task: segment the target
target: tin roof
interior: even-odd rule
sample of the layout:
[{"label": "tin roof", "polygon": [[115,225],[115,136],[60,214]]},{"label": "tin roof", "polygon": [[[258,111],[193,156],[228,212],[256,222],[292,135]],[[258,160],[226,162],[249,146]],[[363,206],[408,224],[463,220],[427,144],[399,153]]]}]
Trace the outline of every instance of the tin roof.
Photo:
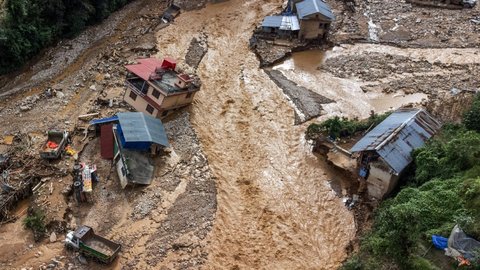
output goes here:
[{"label": "tin roof", "polygon": [[300,29],[298,18],[295,16],[266,16],[262,24],[262,27],[280,28],[278,29],[283,30],[295,31]]},{"label": "tin roof", "polygon": [[140,112],[127,112],[125,113],[117,113],[122,132],[126,143],[136,142],[140,143],[147,142],[151,142],[168,147],[169,145],[166,133],[163,125],[160,120],[153,117]]},{"label": "tin roof", "polygon": [[156,58],[147,58],[145,59],[139,59],[137,60],[138,64],[128,65],[125,66],[128,70],[144,80],[148,81],[153,73],[155,73],[156,68],[162,66],[163,62]]},{"label": "tin roof", "polygon": [[401,109],[393,113],[356,143],[351,150],[351,152],[376,151],[383,159],[396,173],[400,173],[412,161],[411,152],[415,149],[422,147],[428,139],[440,130],[441,124],[428,114],[425,110],[419,109]]},{"label": "tin roof", "polygon": [[325,1],[321,0],[304,0],[295,4],[297,11],[297,12],[299,19],[303,19],[313,14],[319,13],[326,17],[326,18],[330,20],[334,20],[335,17],[332,12],[330,7]]}]

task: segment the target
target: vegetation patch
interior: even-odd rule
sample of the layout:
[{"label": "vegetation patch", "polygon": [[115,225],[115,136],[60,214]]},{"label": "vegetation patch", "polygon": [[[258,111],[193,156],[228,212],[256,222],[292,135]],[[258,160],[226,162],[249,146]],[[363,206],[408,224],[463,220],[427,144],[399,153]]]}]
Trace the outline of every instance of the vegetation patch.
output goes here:
[{"label": "vegetation patch", "polygon": [[316,139],[319,135],[324,135],[328,136],[333,139],[352,136],[358,132],[365,131],[374,127],[380,123],[391,114],[390,112],[382,114],[373,114],[368,118],[364,120],[359,120],[358,118],[350,119],[344,117],[340,117],[336,116],[318,124],[316,123],[310,124],[308,128],[306,133],[307,139]]},{"label": "vegetation patch", "polygon": [[40,210],[34,209],[29,209],[27,217],[23,220],[23,225],[27,228],[33,231],[34,236],[35,240],[36,241],[40,240],[44,235],[46,231],[45,217],[44,213]]},{"label": "vegetation patch", "polygon": [[99,22],[106,18],[114,11],[125,5],[130,0],[47,0],[43,1],[37,0],[5,0],[4,17],[1,23],[0,34],[0,75],[19,68],[28,60],[35,55],[42,49],[52,44],[62,38],[72,38],[88,26]]}]

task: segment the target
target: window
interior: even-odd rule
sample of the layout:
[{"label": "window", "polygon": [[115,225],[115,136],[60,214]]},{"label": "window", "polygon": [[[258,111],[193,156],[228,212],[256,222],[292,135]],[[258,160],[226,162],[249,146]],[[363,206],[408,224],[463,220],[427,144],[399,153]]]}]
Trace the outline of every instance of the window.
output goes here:
[{"label": "window", "polygon": [[151,114],[153,114],[154,110],[154,109],[151,105],[147,105],[146,110],[148,112]]},{"label": "window", "polygon": [[152,95],[156,98],[158,99],[160,95],[160,92],[155,89],[153,89]]},{"label": "window", "polygon": [[192,96],[192,93],[188,93],[185,98],[188,99]]},{"label": "window", "polygon": [[135,101],[137,97],[137,93],[136,95],[133,91],[130,91],[129,97],[133,100]]}]

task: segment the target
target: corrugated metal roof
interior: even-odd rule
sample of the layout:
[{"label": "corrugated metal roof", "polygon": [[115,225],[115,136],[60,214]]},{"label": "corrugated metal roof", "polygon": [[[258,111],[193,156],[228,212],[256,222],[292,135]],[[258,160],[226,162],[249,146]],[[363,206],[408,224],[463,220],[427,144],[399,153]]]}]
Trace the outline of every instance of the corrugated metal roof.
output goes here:
[{"label": "corrugated metal roof", "polygon": [[284,16],[266,16],[263,21],[262,23],[262,27],[280,28],[282,21],[282,17]]},{"label": "corrugated metal roof", "polygon": [[155,71],[157,67],[161,67],[163,62],[156,58],[147,58],[145,59],[139,59],[137,60],[138,64],[128,65],[125,66],[129,71],[136,75],[144,80],[149,81],[150,77]]},{"label": "corrugated metal roof", "polygon": [[286,30],[295,31],[300,30],[300,27],[298,19],[296,16],[283,16],[282,19],[282,23],[280,27],[281,30]]},{"label": "corrugated metal roof", "polygon": [[302,19],[313,14],[318,13],[319,13],[326,17],[327,19],[334,20],[335,17],[331,10],[330,6],[325,2],[322,0],[304,0],[304,1],[297,3],[296,4],[297,13],[300,19]]},{"label": "corrugated metal roof", "polygon": [[151,142],[168,147],[169,145],[165,130],[163,125],[160,120],[140,112],[129,112],[127,113],[116,113],[119,119],[119,123],[126,143],[133,142]]},{"label": "corrugated metal roof", "polygon": [[412,160],[411,153],[413,150],[423,146],[427,140],[433,136],[440,129],[441,124],[429,115],[426,111],[419,109],[402,109],[393,113],[355,144],[350,152],[372,151],[376,151],[383,159],[396,173],[400,173]]},{"label": "corrugated metal roof", "polygon": [[262,24],[262,27],[265,27],[278,28],[281,30],[296,31],[300,29],[300,27],[298,19],[296,16],[266,16]]}]

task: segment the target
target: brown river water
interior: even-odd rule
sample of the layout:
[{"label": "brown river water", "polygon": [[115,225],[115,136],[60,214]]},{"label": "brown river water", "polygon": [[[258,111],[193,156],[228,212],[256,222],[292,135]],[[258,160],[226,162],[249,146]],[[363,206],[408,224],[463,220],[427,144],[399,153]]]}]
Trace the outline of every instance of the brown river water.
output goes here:
[{"label": "brown river water", "polygon": [[202,83],[202,88],[193,106],[192,120],[217,181],[218,195],[218,208],[214,228],[210,235],[209,257],[206,268],[279,269],[335,269],[345,257],[345,248],[355,235],[354,217],[343,205],[329,186],[324,171],[303,138],[305,126],[294,126],[293,110],[279,89],[259,67],[259,62],[248,47],[248,41],[255,26],[265,15],[274,11],[281,1],[230,1],[222,4],[212,5],[202,10],[183,15],[158,36],[159,55],[185,55],[192,36],[202,32],[208,37],[208,51],[198,70]]}]

